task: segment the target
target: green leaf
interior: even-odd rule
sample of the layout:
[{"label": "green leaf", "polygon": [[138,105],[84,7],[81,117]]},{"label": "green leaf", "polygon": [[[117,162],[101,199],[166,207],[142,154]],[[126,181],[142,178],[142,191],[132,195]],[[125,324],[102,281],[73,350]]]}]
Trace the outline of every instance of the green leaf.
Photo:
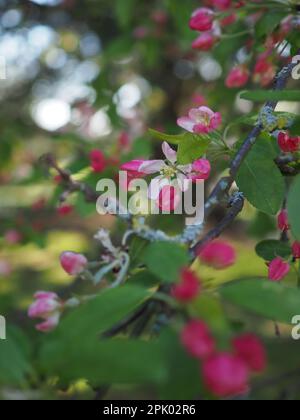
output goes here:
[{"label": "green leaf", "polygon": [[286,13],[282,11],[267,11],[269,12],[263,14],[262,18],[257,22],[256,27],[255,33],[257,37],[262,37],[266,35],[271,34],[285,17]]},{"label": "green leaf", "polygon": [[87,338],[94,337],[108,329],[121,320],[140,305],[145,299],[151,295],[149,292],[137,286],[126,285],[119,288],[113,289],[107,289],[98,296],[91,300],[83,304],[78,308],[73,310],[66,316],[63,319],[56,331],[51,334],[53,339],[58,338],[69,341],[71,345],[78,345],[81,336]]},{"label": "green leaf", "polygon": [[293,136],[299,136],[300,134],[300,117],[296,117],[292,125],[289,129],[290,134]]},{"label": "green leaf", "polygon": [[249,100],[254,102],[281,101],[299,101],[300,99],[300,91],[298,90],[275,91],[269,91],[260,90],[256,91],[248,91],[241,93],[240,97],[243,99]]},{"label": "green leaf", "polygon": [[194,134],[190,133],[184,133],[177,135],[171,135],[160,132],[153,129],[149,129],[148,131],[150,135],[151,135],[159,140],[163,141],[167,141],[169,143],[178,145],[181,142],[186,138],[192,138]]},{"label": "green leaf", "polygon": [[267,261],[271,261],[277,257],[279,256],[283,258],[288,258],[291,254],[291,248],[289,244],[281,241],[273,240],[267,240],[260,242],[256,247],[256,251],[257,255]]},{"label": "green leaf", "polygon": [[[85,336],[79,336],[77,346],[69,346],[67,341],[63,338],[58,341],[49,341],[44,347],[40,356],[40,363],[43,372],[49,375],[57,375],[64,384],[74,380],[82,378],[86,379],[94,386],[109,384],[130,384],[153,383],[160,383],[166,378],[166,372],[164,356],[161,350],[156,342],[133,341],[129,341],[122,339],[106,340],[100,341],[95,338],[87,340]],[[86,324],[86,328],[90,327]]]},{"label": "green leaf", "polygon": [[279,170],[273,160],[274,155],[274,151],[272,143],[264,137],[260,137],[247,157],[239,170],[237,178],[237,184],[239,188],[245,195],[249,202],[255,207],[261,211],[268,214],[275,215],[279,210],[284,199],[285,187],[284,178]]},{"label": "green leaf", "polygon": [[220,291],[221,296],[228,301],[245,309],[251,311],[268,319],[289,324],[294,316],[299,313],[300,303],[300,290],[293,288],[287,287],[282,284],[272,282],[266,279],[253,278],[255,279],[246,279],[237,281],[223,287]]},{"label": "green leaf", "polygon": [[169,283],[176,282],[181,268],[182,268],[188,264],[189,260],[187,253],[184,247],[174,243],[166,242],[157,242],[149,245],[142,257],[142,261],[143,261],[151,272],[156,275],[159,279]]},{"label": "green leaf", "polygon": [[288,200],[287,209],[288,207],[289,220],[291,227],[293,233],[297,240],[300,241],[300,175],[298,175],[294,181],[290,189],[288,196]]},{"label": "green leaf", "polygon": [[119,23],[123,28],[127,28],[129,26],[134,15],[135,8],[136,4],[136,0],[125,0],[127,1],[121,0],[116,0],[114,4],[114,6],[117,18]]},{"label": "green leaf", "polygon": [[26,384],[26,375],[31,372],[30,359],[30,346],[27,338],[21,331],[8,326],[7,340],[0,340],[0,385],[22,386]]},{"label": "green leaf", "polygon": [[178,158],[178,162],[183,165],[188,164],[203,156],[206,152],[210,143],[210,140],[208,136],[197,136],[193,135],[193,136],[186,137],[179,143],[177,156]]}]

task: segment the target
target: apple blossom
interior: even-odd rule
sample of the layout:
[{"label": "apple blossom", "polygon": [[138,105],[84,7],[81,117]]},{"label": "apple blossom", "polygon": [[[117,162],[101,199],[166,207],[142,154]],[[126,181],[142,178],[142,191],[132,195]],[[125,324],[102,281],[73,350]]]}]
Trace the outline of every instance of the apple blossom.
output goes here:
[{"label": "apple blossom", "polygon": [[213,354],[215,350],[215,341],[205,323],[199,320],[191,320],[184,328],[181,333],[181,341],[183,345],[189,354],[194,357],[201,359],[205,359]]},{"label": "apple blossom", "polygon": [[254,73],[253,78],[255,82],[259,82],[263,87],[268,86],[273,80],[275,76],[276,72],[274,65],[269,61],[263,57],[257,61],[257,62],[254,69]]},{"label": "apple blossom", "polygon": [[189,25],[192,30],[201,31],[208,31],[212,29],[214,17],[214,13],[211,9],[203,7],[204,8],[199,8],[193,12]]},{"label": "apple blossom", "polygon": [[233,347],[237,356],[244,360],[250,370],[259,373],[263,372],[266,368],[267,362],[267,358],[265,349],[262,343],[256,335],[252,334],[246,334],[233,339]]},{"label": "apple blossom", "polygon": [[287,276],[287,275],[290,271],[290,264],[284,261],[281,257],[276,257],[269,265],[269,279],[276,282],[280,281]]},{"label": "apple blossom", "polygon": [[177,123],[179,126],[192,133],[199,134],[206,134],[211,132],[215,130],[220,126],[222,122],[222,118],[220,112],[214,112],[209,108],[205,106],[202,106],[198,108],[194,108],[190,110],[188,116],[179,118],[177,121]]},{"label": "apple blossom", "polygon": [[203,365],[203,379],[206,386],[215,396],[223,398],[237,396],[246,393],[248,389],[249,377],[249,371],[247,366],[243,360],[236,356],[226,353],[218,353],[206,360]]},{"label": "apple blossom", "polygon": [[73,252],[69,252],[67,251],[63,253],[62,253],[60,257],[60,260],[62,268],[70,275],[78,275],[82,273],[85,269],[87,265],[88,261],[84,255]]},{"label": "apple blossom", "polygon": [[245,66],[241,65],[240,65],[233,68],[228,75],[226,79],[226,86],[229,88],[239,88],[245,86],[248,82],[250,75],[249,71]]},{"label": "apple blossom", "polygon": [[64,205],[59,206],[57,210],[59,215],[62,216],[66,216],[72,213],[74,209],[74,207],[73,206],[68,204],[64,204]]},{"label": "apple blossom", "polygon": [[180,283],[173,286],[171,293],[173,297],[179,301],[183,302],[187,302],[191,301],[196,298],[199,294],[201,289],[201,284],[199,279],[194,272],[187,268],[182,270]]},{"label": "apple blossom", "polygon": [[223,269],[228,267],[234,264],[236,260],[236,253],[233,247],[229,244],[225,242],[216,240],[216,241],[210,243],[200,250],[199,255],[200,260],[204,263],[217,269]]}]

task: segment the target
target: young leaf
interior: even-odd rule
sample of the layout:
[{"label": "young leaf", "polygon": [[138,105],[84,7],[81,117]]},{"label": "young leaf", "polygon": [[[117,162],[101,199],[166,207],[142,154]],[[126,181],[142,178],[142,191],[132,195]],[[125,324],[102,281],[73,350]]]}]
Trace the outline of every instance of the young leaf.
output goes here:
[{"label": "young leaf", "polygon": [[245,309],[251,311],[268,319],[289,324],[294,316],[299,313],[300,303],[300,290],[293,288],[261,278],[255,278],[253,279],[246,279],[237,281],[223,287],[220,291],[221,296],[228,301]]},{"label": "young leaf", "polygon": [[257,255],[267,261],[271,261],[277,257],[279,256],[283,258],[288,258],[291,254],[291,248],[289,244],[281,241],[273,240],[267,240],[260,242],[256,247],[256,251]]},{"label": "young leaf", "polygon": [[279,170],[273,160],[274,156],[274,150],[271,142],[264,137],[260,137],[240,168],[237,178],[237,182],[238,186],[252,205],[261,211],[268,214],[275,215],[279,210],[284,198],[285,188],[284,178]]},{"label": "young leaf", "polygon": [[188,164],[203,156],[206,152],[210,143],[208,136],[205,137],[192,135],[192,137],[186,137],[179,143],[178,150],[178,162],[183,165]]},{"label": "young leaf", "polygon": [[181,246],[174,243],[166,242],[155,242],[157,243],[150,244],[143,255],[142,260],[146,265],[150,271],[154,274],[161,280],[165,282],[171,283],[177,281],[179,275],[180,269],[187,265],[189,261],[187,253],[185,249]]}]

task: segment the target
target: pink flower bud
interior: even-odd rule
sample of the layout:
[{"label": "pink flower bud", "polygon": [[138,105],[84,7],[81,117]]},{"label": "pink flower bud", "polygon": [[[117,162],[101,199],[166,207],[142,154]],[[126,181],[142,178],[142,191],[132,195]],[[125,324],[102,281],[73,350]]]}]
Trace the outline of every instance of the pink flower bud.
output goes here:
[{"label": "pink flower bud", "polygon": [[55,329],[59,323],[60,318],[60,314],[58,313],[57,313],[52,316],[48,318],[43,322],[39,324],[36,325],[36,329],[41,332],[49,332]]},{"label": "pink flower bud", "polygon": [[290,227],[288,219],[288,214],[287,210],[282,210],[278,216],[278,228],[283,232],[287,231],[291,228]]},{"label": "pink flower bud", "polygon": [[132,175],[138,177],[144,176],[145,174],[139,170],[141,166],[145,161],[146,160],[132,160],[132,161],[122,164],[120,168],[121,170],[129,172]]},{"label": "pink flower bud", "polygon": [[103,172],[106,166],[106,160],[104,154],[99,150],[93,150],[90,152],[90,156],[91,166],[94,172],[99,173]]},{"label": "pink flower bud", "polygon": [[263,372],[266,368],[267,362],[267,358],[264,346],[263,345],[259,338],[252,334],[248,334],[239,337],[233,340],[233,346],[235,350],[236,355],[240,357],[248,366],[250,370],[258,373]]},{"label": "pink flower bud", "polygon": [[203,51],[207,51],[211,50],[214,45],[216,41],[216,40],[215,36],[211,33],[210,32],[206,32],[202,34],[192,43],[192,48],[198,50]]},{"label": "pink flower bud", "polygon": [[192,164],[192,173],[188,177],[194,181],[199,180],[206,180],[209,178],[211,170],[211,165],[209,161],[205,159],[199,159]]},{"label": "pink flower bud", "polygon": [[66,205],[61,205],[57,210],[59,215],[62,216],[66,216],[72,213],[74,209],[75,208],[71,205],[65,204]]},{"label": "pink flower bud", "polygon": [[184,269],[181,274],[181,282],[175,285],[172,289],[172,296],[179,301],[183,302],[187,302],[191,301],[196,298],[199,294],[201,289],[201,285],[200,281],[193,271],[189,269]]},{"label": "pink flower bud", "polygon": [[249,373],[247,366],[239,357],[225,353],[220,353],[213,356],[204,362],[203,369],[203,377],[206,387],[216,396],[222,398],[238,396],[238,395],[246,393],[248,389]]},{"label": "pink flower bud", "polygon": [[297,242],[297,241],[293,243],[292,248],[292,252],[295,259],[300,259],[300,242]]},{"label": "pink flower bud", "polygon": [[237,18],[237,17],[235,13],[231,14],[227,16],[220,20],[220,23],[222,27],[228,26],[234,24],[236,22]]},{"label": "pink flower bud", "polygon": [[278,137],[278,143],[281,150],[285,153],[294,153],[298,151],[299,150],[300,142],[300,137],[290,137],[288,133],[285,133],[281,132]]},{"label": "pink flower bud", "polygon": [[229,244],[225,242],[221,241],[214,241],[205,246],[200,252],[198,256],[202,262],[217,269],[223,269],[228,267],[234,264],[236,260],[236,253],[233,247]]},{"label": "pink flower bud", "polygon": [[13,245],[20,243],[22,239],[22,236],[20,232],[15,229],[12,229],[5,232],[4,237],[5,240],[8,244]]},{"label": "pink flower bud", "polygon": [[185,326],[181,333],[181,341],[186,350],[191,356],[196,358],[205,359],[213,354],[215,350],[215,341],[211,335],[209,330],[205,323],[199,320],[192,320]]},{"label": "pink flower bud", "polygon": [[63,252],[60,258],[61,265],[62,267],[68,274],[73,275],[78,275],[82,273],[85,269],[87,265],[88,261],[84,255],[72,252]]},{"label": "pink flower bud", "polygon": [[36,300],[30,307],[28,311],[28,316],[33,319],[40,318],[45,321],[36,326],[36,329],[43,332],[48,332],[54,329],[58,325],[60,317],[61,309],[63,308],[63,304],[59,301],[58,297],[55,293],[49,292],[38,292],[33,296]]},{"label": "pink flower bud", "polygon": [[229,9],[232,5],[232,1],[230,0],[212,0],[212,5],[221,10],[225,10]]},{"label": "pink flower bud", "polygon": [[229,88],[239,88],[245,86],[249,80],[250,74],[248,70],[245,66],[237,66],[231,70],[226,80],[226,86]]},{"label": "pink flower bud", "polygon": [[208,31],[212,29],[214,17],[214,13],[211,9],[207,8],[200,8],[196,10],[195,10],[191,17],[189,25],[192,30],[201,31]]},{"label": "pink flower bud", "polygon": [[279,257],[278,257],[272,261],[269,266],[269,279],[276,282],[280,281],[285,277],[286,277],[290,270],[290,265],[281,258]]}]

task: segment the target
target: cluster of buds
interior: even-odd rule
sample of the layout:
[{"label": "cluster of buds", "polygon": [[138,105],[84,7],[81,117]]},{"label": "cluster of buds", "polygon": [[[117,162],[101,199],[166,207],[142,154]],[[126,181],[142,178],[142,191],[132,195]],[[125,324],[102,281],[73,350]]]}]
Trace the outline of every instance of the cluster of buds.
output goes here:
[{"label": "cluster of buds", "polygon": [[263,344],[256,336],[251,334],[243,335],[234,339],[231,344],[232,352],[218,352],[216,342],[208,326],[201,320],[194,319],[188,322],[183,329],[181,333],[181,341],[188,354],[192,357],[200,361],[203,380],[208,390],[217,397],[224,398],[237,396],[246,393],[249,388],[249,382],[251,373],[261,373],[265,370],[267,363],[266,353]]}]

